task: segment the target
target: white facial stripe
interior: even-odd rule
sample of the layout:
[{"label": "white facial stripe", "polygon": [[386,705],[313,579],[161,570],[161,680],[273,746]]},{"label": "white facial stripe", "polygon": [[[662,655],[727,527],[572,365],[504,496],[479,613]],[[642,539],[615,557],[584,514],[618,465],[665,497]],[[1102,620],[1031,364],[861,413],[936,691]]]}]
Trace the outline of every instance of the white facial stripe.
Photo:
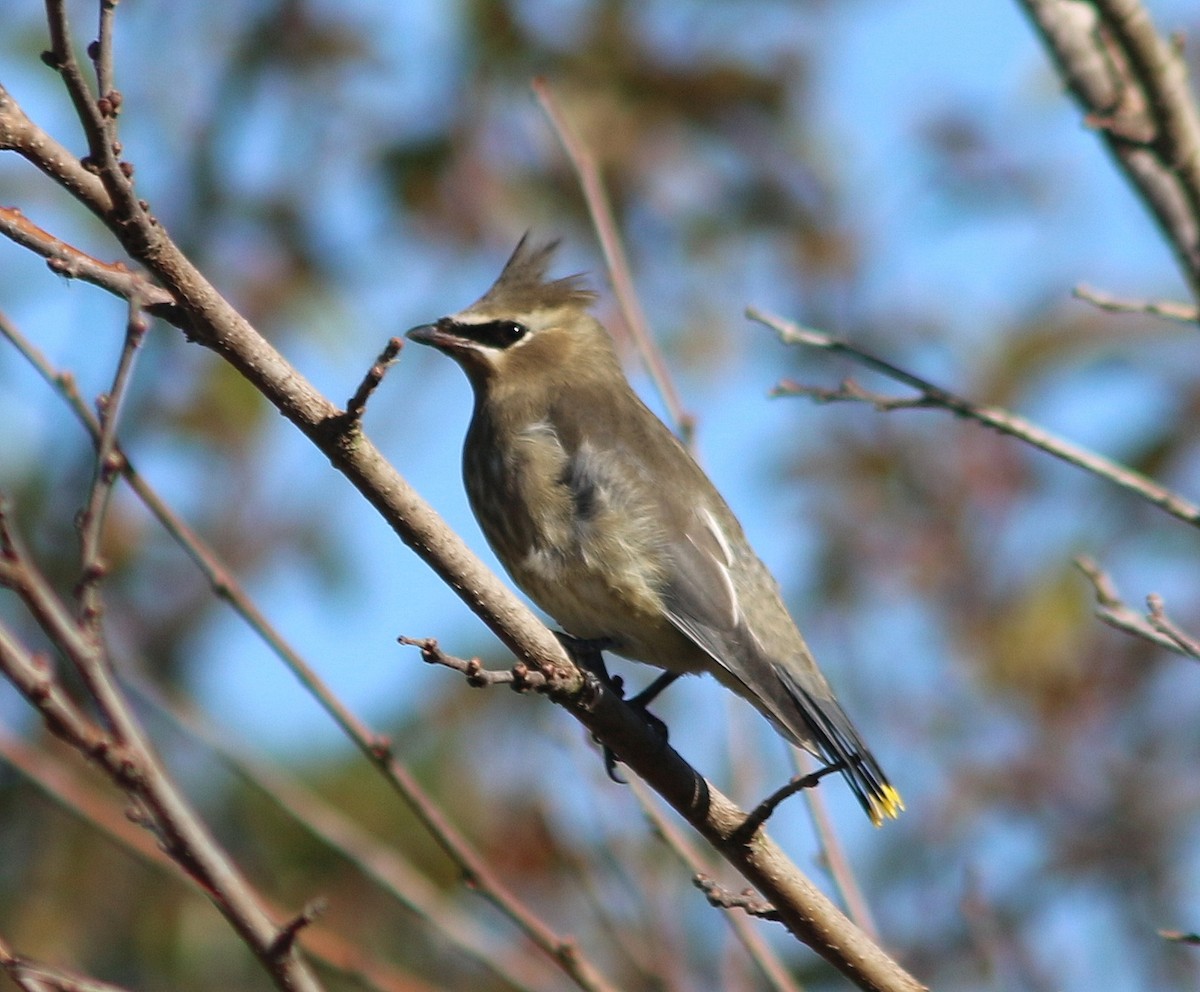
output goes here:
[{"label": "white facial stripe", "polygon": [[528,331],[517,340],[503,345],[491,344],[478,340],[472,340],[472,344],[479,350],[493,354],[501,354],[524,345],[534,336],[534,332],[528,323],[514,317],[496,316],[483,316],[469,312],[465,312],[461,314],[451,315],[448,319],[456,324],[466,327],[480,327],[505,321],[522,324]]}]

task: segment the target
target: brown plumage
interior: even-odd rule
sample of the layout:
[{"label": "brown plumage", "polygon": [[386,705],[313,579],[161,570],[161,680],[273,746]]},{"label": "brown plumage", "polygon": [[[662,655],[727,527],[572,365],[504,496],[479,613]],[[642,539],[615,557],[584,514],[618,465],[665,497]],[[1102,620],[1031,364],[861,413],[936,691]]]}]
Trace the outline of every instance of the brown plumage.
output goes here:
[{"label": "brown plumage", "polygon": [[463,311],[410,331],[412,339],[436,347],[460,363],[472,383],[476,403],[464,446],[464,479],[470,503],[489,543],[516,583],[572,636],[606,641],[616,653],[675,672],[708,672],[756,706],[784,737],[839,768],[873,822],[897,815],[903,804],[835,698],[783,603],[778,586],[751,548],[732,511],[682,445],[639,399],[626,380],[606,330],[586,311],[596,298],[577,275],[547,282],[546,271],[558,242],[534,246],[523,237],[497,281],[481,299]]}]

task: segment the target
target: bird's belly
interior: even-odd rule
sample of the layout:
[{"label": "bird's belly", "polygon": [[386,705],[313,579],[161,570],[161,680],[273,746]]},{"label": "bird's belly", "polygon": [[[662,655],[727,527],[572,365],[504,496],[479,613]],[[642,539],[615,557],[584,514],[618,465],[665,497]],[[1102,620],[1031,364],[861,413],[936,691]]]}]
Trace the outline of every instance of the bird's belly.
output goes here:
[{"label": "bird's belly", "polygon": [[532,552],[511,569],[513,578],[534,602],[557,621],[568,634],[579,638],[606,640],[616,654],[676,672],[689,673],[705,668],[706,656],[667,619],[658,592],[637,573],[608,565],[594,567],[577,559],[567,560],[553,553]]}]

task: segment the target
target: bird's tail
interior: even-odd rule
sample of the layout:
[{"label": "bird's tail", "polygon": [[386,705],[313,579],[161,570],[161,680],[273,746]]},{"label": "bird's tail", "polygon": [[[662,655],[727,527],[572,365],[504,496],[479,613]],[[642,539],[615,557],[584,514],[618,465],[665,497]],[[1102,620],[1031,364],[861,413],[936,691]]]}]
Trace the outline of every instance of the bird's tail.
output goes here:
[{"label": "bird's tail", "polygon": [[803,687],[792,673],[776,665],[776,671],[791,701],[798,711],[807,732],[804,737],[812,742],[821,759],[830,765],[839,766],[842,774],[874,825],[879,827],[885,818],[896,818],[904,808],[900,795],[890,783],[842,708],[832,696],[819,698]]}]

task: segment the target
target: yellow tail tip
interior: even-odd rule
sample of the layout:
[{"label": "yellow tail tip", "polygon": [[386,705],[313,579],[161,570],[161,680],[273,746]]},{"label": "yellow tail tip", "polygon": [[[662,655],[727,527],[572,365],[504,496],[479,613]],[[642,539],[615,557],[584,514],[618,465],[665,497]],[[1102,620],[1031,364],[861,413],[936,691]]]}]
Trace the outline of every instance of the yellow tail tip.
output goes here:
[{"label": "yellow tail tip", "polygon": [[884,784],[879,795],[872,797],[869,812],[870,818],[874,826],[881,827],[885,819],[896,819],[905,808],[904,804],[897,790],[889,784]]}]

